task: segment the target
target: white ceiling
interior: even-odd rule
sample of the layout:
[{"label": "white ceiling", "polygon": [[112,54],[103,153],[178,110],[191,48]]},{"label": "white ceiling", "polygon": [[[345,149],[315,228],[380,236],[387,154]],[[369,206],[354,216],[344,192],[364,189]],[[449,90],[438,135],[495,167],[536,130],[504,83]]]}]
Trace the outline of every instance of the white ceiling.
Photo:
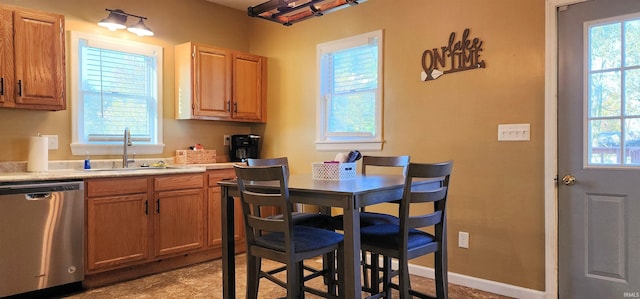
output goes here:
[{"label": "white ceiling", "polygon": [[247,11],[247,8],[251,6],[255,6],[262,3],[268,1],[266,0],[206,0],[206,1],[233,8],[238,10]]}]

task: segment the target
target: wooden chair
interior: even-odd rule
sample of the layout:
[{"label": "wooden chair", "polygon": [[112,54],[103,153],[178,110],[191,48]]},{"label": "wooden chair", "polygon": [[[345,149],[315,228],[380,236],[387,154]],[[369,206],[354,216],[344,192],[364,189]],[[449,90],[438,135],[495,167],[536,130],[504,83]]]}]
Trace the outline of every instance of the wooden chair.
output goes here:
[{"label": "wooden chair", "polygon": [[[407,155],[397,156],[365,156],[362,157],[361,172],[363,175],[367,175],[367,169],[372,170],[378,170],[382,168],[401,168],[404,176],[411,157]],[[393,215],[383,213],[367,212],[364,207],[360,209],[360,226],[363,227],[379,224],[399,224],[399,218]],[[367,256],[363,250],[361,263],[363,274],[363,290],[370,293],[379,293],[379,285],[376,274],[369,275],[369,271],[375,271],[379,268],[372,269],[376,264],[367,263]],[[333,217],[331,221],[334,229],[339,230],[343,230],[343,215],[338,215]],[[370,259],[378,259],[379,257],[375,254],[371,254]],[[399,203],[399,201],[394,201],[394,203]]]},{"label": "wooden chair", "polygon": [[[294,205],[294,209],[292,213],[293,219],[293,223],[296,225],[302,225],[320,228],[331,228],[331,217],[328,215],[317,213],[305,213],[301,211],[301,205]],[[279,157],[275,158],[258,159],[252,158],[247,159],[247,166],[262,166],[285,165],[285,174],[288,179],[289,175],[288,157]],[[271,216],[277,218],[282,217],[282,214],[278,214]]]},{"label": "wooden chair", "polygon": [[[332,231],[306,226],[294,225],[292,218],[292,204],[289,198],[288,181],[285,165],[255,167],[235,165],[238,187],[240,194],[244,219],[247,248],[247,298],[258,299],[259,279],[265,278],[287,289],[287,299],[304,298],[304,291],[327,298],[337,298],[336,285],[341,284],[331,278],[326,292],[305,286],[304,282],[315,277],[324,276],[335,269],[335,265],[326,265],[323,271],[304,276],[303,260],[323,255],[330,255],[330,261],[334,260],[336,251],[338,251],[338,264],[342,265],[343,247],[343,235]],[[260,262],[263,257],[286,265],[269,271],[262,271]],[[283,213],[281,218],[264,217],[261,212],[263,207],[278,207]],[[286,281],[279,279],[274,275],[286,270]],[[329,273],[329,277],[335,277],[335,273]],[[343,275],[339,272],[338,277]],[[259,187],[255,185],[264,185]]]},{"label": "wooden chair", "polygon": [[[371,169],[381,167],[388,168],[393,167],[398,168],[402,167],[402,174],[406,174],[406,168],[409,163],[410,157],[406,155],[402,156],[363,156],[362,161],[361,172],[363,175],[367,175],[367,168]],[[382,213],[366,212],[364,208],[361,208],[360,219],[360,226],[363,227],[377,224],[392,223],[399,223],[399,219],[395,216]],[[338,215],[332,218],[333,229],[342,230],[343,226],[343,215]]]},{"label": "wooden chair", "polygon": [[[441,299],[448,298],[448,286],[446,214],[446,206],[450,176],[453,166],[453,161],[443,162],[444,163],[426,164],[410,163],[407,170],[403,195],[400,205],[399,224],[380,224],[361,228],[361,246],[362,250],[383,256],[383,291],[377,294],[372,294],[371,298],[390,297],[392,288],[399,289],[401,298],[410,298],[414,296],[420,298],[436,298]],[[436,297],[429,296],[411,289],[409,278],[408,260],[434,252],[435,267]],[[417,179],[435,179],[439,186],[434,188],[421,187],[412,187],[412,183]],[[397,259],[399,267],[395,272],[391,268],[391,258]],[[391,284],[391,278],[399,274],[399,284]],[[427,233],[422,229],[433,227],[434,234]],[[433,204],[432,210],[424,208],[423,204]],[[377,258],[371,262],[378,264]]]}]

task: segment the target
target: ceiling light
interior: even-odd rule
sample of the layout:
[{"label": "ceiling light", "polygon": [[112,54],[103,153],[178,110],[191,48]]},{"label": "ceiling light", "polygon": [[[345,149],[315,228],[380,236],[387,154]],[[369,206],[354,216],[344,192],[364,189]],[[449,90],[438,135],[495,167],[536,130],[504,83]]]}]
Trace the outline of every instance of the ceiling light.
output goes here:
[{"label": "ceiling light", "polygon": [[255,6],[248,7],[248,15],[251,17],[256,17],[279,23],[288,26],[301,21],[314,17],[318,17],[330,12],[344,8],[348,6],[353,6],[366,1],[366,0],[281,0],[271,0]]},{"label": "ceiling light", "polygon": [[112,10],[106,9],[110,12],[107,18],[101,20],[97,25],[108,28],[111,32],[119,29],[125,29],[126,25],[127,17],[122,10],[116,9],[117,10]]},{"label": "ceiling light", "polygon": [[[155,34],[144,24],[143,20],[145,20],[148,18],[141,16],[139,16],[127,13],[119,9],[105,9],[110,12],[108,17],[100,21],[97,25],[108,28],[111,31],[128,28],[127,30],[140,36],[152,36]],[[139,18],[139,22],[134,25],[127,28],[126,23],[128,16]]]},{"label": "ceiling light", "polygon": [[153,36],[154,34],[144,23],[142,18],[140,18],[139,22],[134,25],[127,28],[127,30],[138,35],[139,36]]}]

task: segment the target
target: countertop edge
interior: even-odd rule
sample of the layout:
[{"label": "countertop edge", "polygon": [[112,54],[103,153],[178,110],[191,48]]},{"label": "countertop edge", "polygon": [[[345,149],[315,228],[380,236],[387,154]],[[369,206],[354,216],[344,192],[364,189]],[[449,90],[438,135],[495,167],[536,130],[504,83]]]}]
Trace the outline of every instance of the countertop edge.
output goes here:
[{"label": "countertop edge", "polygon": [[234,162],[227,163],[203,164],[173,164],[166,168],[150,169],[103,170],[87,170],[69,169],[51,170],[44,172],[12,172],[0,173],[0,183],[27,181],[67,180],[81,180],[97,178],[122,177],[180,174],[197,173],[203,173],[208,170],[229,169],[233,168]]}]

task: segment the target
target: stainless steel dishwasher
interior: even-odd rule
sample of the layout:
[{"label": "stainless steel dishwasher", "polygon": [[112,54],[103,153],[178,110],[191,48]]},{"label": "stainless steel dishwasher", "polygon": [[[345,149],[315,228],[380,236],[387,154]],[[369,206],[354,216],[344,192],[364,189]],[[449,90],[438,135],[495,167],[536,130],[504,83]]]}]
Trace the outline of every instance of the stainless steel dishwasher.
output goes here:
[{"label": "stainless steel dishwasher", "polygon": [[84,186],[82,181],[40,181],[38,182],[20,182],[0,183],[0,297],[53,287],[84,280],[84,232]]}]

